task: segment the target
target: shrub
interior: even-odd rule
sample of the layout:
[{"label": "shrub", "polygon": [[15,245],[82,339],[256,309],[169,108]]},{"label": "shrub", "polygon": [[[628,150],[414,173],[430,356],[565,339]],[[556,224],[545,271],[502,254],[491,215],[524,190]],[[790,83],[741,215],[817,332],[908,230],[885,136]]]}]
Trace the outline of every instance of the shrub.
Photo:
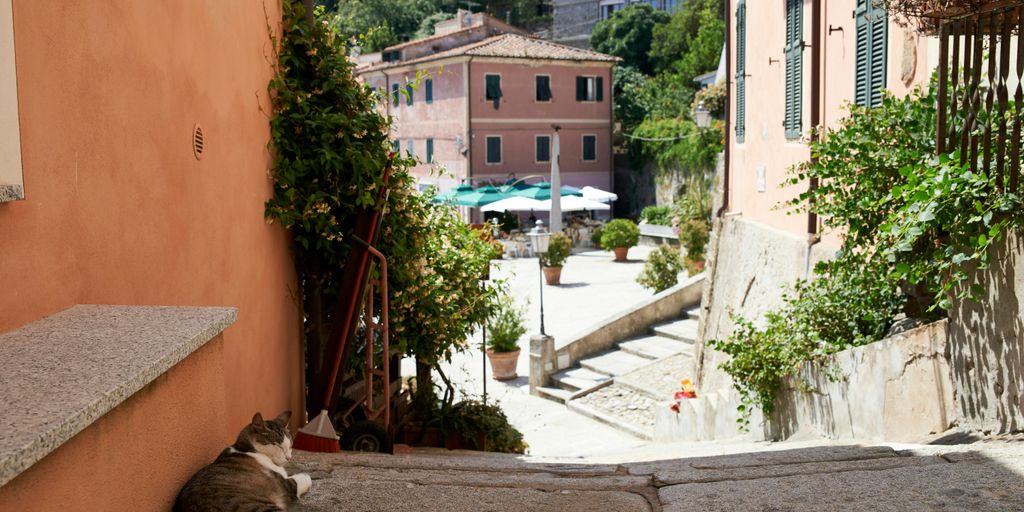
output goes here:
[{"label": "shrub", "polygon": [[627,219],[614,219],[606,224],[602,229],[601,240],[601,246],[606,249],[611,249],[621,247],[630,247],[634,246],[638,243],[640,234],[639,229],[635,223]]},{"label": "shrub", "polygon": [[602,227],[599,226],[592,229],[591,234],[591,241],[596,248],[601,248],[601,239],[603,231]]},{"label": "shrub", "polygon": [[661,245],[649,255],[644,267],[636,280],[640,285],[657,293],[676,285],[678,281],[678,274],[685,269],[678,249],[668,245]]},{"label": "shrub", "polygon": [[551,234],[549,241],[548,253],[541,255],[541,262],[544,267],[562,267],[564,263],[570,255],[572,243],[567,235],[560,233]]},{"label": "shrub", "polygon": [[721,82],[709,86],[696,92],[694,99],[691,105],[691,110],[696,111],[702,101],[705,107],[715,119],[723,118],[726,101],[726,92],[725,82]]},{"label": "shrub", "polygon": [[498,302],[494,312],[487,322],[487,343],[489,348],[495,352],[513,352],[519,349],[518,340],[527,330],[524,324],[524,315],[523,308],[515,306],[512,296],[504,295]]},{"label": "shrub", "polygon": [[706,245],[709,239],[709,226],[707,221],[702,218],[693,218],[683,223],[679,228],[679,238],[680,242],[686,249],[686,257],[687,267],[692,275],[694,272],[696,262],[702,262],[705,258]]},{"label": "shrub", "polygon": [[461,432],[464,436],[476,442],[477,434],[483,433],[485,440],[484,450],[492,452],[511,453],[524,453],[527,447],[522,434],[511,424],[506,416],[498,406],[489,404],[484,404],[474,400],[465,400],[453,405],[445,423],[445,430]]},{"label": "shrub", "polygon": [[672,226],[672,208],[668,206],[652,206],[644,207],[641,213],[641,219],[649,224],[667,226]]}]

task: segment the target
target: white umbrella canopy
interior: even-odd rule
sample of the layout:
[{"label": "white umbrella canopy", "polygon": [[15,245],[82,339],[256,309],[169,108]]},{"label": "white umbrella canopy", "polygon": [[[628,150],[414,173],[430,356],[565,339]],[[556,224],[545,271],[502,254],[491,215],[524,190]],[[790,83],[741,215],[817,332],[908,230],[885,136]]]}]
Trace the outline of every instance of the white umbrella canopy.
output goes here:
[{"label": "white umbrella canopy", "polygon": [[543,201],[526,197],[516,196],[512,196],[480,207],[483,212],[496,211],[529,211],[533,210],[540,211],[550,211],[550,201]]},{"label": "white umbrella canopy", "polygon": [[[576,211],[590,211],[609,210],[610,206],[604,203],[587,199],[584,197],[570,196],[561,197],[560,205],[563,212]],[[551,200],[540,201],[544,205],[538,210],[547,211],[551,211]]]},{"label": "white umbrella canopy", "polygon": [[580,189],[583,198],[598,202],[605,203],[617,200],[617,194],[599,189],[591,186],[586,186]]}]

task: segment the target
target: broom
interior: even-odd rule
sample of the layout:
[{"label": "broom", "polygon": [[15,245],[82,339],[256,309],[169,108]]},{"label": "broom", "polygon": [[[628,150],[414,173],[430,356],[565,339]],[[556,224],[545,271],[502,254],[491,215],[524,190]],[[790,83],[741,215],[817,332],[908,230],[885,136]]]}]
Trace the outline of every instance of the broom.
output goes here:
[{"label": "broom", "polygon": [[321,410],[321,412],[310,422],[298,431],[293,441],[293,448],[306,451],[329,453],[336,453],[341,451],[339,441],[339,437],[333,427],[327,410]]}]

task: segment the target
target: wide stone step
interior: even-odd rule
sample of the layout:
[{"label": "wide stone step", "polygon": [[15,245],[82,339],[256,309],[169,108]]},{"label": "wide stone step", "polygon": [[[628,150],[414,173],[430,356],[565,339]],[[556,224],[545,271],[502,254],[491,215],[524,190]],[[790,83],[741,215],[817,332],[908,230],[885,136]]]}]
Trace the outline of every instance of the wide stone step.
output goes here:
[{"label": "wide stone step", "polygon": [[701,315],[701,309],[699,305],[698,305],[685,310],[685,316],[690,319],[699,320]]},{"label": "wide stone step", "polygon": [[650,359],[659,359],[681,353],[693,354],[693,345],[689,344],[673,339],[660,336],[649,336],[619,343],[620,350],[631,354]]},{"label": "wide stone step", "polygon": [[585,368],[571,368],[551,375],[553,380],[560,388],[573,392],[586,389],[599,385],[607,381],[612,377],[609,374],[595,371]]},{"label": "wide stone step", "polygon": [[693,319],[688,318],[653,327],[654,334],[691,344],[695,342],[697,338],[697,332],[698,322]]},{"label": "wide stone step", "polygon": [[566,403],[573,396],[574,392],[565,389],[553,387],[538,387],[537,390],[540,396],[561,403]]},{"label": "wide stone step", "polygon": [[651,363],[650,359],[621,351],[614,351],[600,355],[581,360],[580,365],[584,368],[595,372],[607,374],[612,376],[625,374]]}]

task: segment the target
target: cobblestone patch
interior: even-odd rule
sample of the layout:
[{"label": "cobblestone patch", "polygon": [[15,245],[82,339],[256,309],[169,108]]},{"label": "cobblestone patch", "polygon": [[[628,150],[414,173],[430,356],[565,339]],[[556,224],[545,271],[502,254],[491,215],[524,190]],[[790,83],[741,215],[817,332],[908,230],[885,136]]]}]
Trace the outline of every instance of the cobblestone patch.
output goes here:
[{"label": "cobblestone patch", "polygon": [[646,394],[625,386],[613,384],[583,396],[575,401],[608,414],[643,431],[652,432],[655,419],[655,409],[658,405],[656,401]]},{"label": "cobblestone patch", "polygon": [[694,360],[689,354],[679,354],[664,358],[626,374],[616,377],[616,384],[622,384],[636,389],[645,391],[648,397],[660,401],[667,401],[671,399],[674,393],[680,389],[680,381],[685,378],[694,379]]}]

